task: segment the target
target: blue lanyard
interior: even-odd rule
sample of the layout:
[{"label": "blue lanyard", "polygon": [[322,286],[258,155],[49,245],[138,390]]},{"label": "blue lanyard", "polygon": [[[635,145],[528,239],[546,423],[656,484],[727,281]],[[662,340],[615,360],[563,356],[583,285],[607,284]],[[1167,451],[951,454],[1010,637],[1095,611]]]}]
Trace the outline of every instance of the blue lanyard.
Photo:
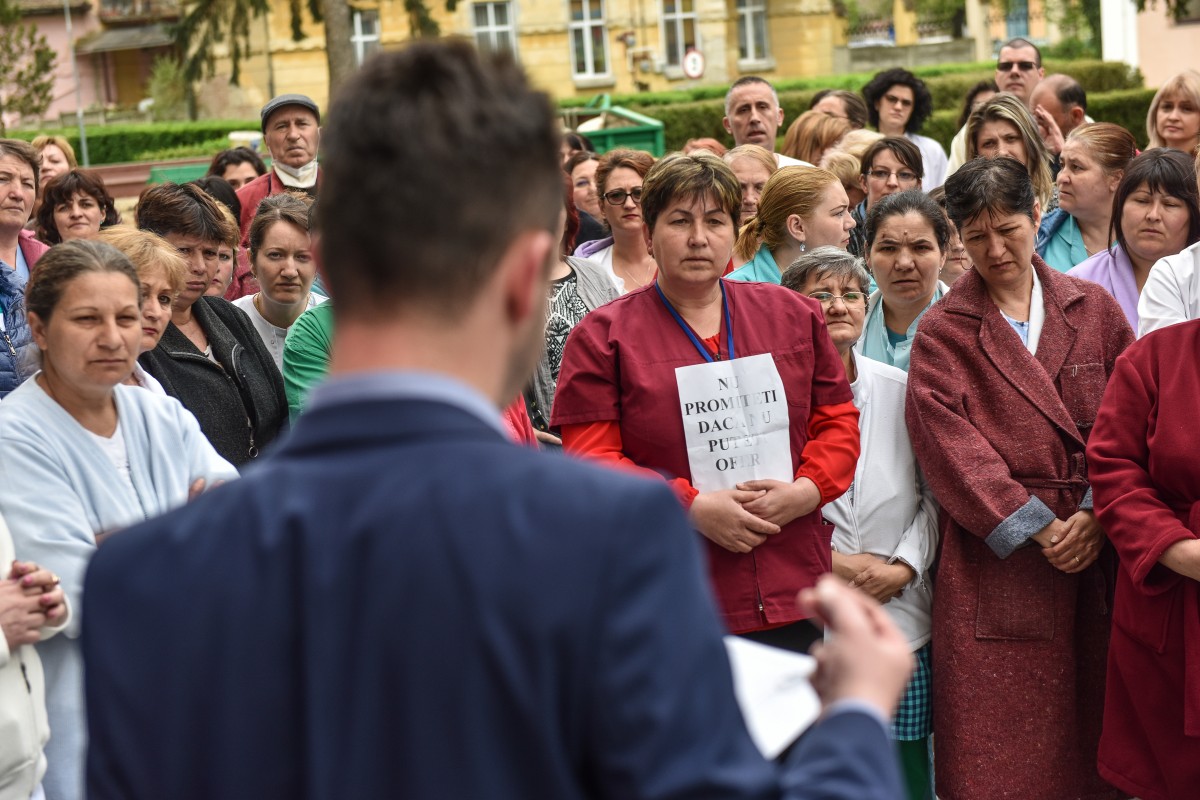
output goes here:
[{"label": "blue lanyard", "polygon": [[[711,363],[721,358],[719,352],[715,359],[694,332],[667,299],[656,281],[655,288],[663,304],[706,362]],[[722,307],[728,343],[728,357],[731,361],[735,358],[734,341],[730,315],[726,296],[724,282],[719,280],[722,297]]]}]

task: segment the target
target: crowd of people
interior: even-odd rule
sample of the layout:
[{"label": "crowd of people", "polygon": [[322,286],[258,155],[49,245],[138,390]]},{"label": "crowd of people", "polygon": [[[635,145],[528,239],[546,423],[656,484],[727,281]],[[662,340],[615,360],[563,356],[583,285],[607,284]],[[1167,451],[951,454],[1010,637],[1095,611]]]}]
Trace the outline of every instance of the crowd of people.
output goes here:
[{"label": "crowd of people", "polygon": [[[321,108],[304,94],[276,96],[260,112],[269,164],[248,147],[217,153],[204,180],[147,187],[126,221],[97,173],[79,168],[65,138],[0,142],[0,695],[0,798],[294,796],[370,795],[397,784],[441,796],[808,797],[806,786],[843,786],[843,797],[1183,800],[1200,784],[1200,695],[1190,660],[1200,639],[1200,485],[1187,409],[1199,394],[1200,228],[1200,74],[1186,69],[1154,94],[1143,151],[1127,129],[1088,117],[1085,87],[1068,75],[1045,75],[1037,46],[1018,38],[1000,48],[995,78],[970,89],[950,152],[919,132],[933,109],[929,88],[906,69],[882,70],[858,92],[825,91],[788,127],[771,83],[744,76],[727,91],[724,124],[733,145],[703,138],[661,158],[628,148],[596,154],[584,135],[554,129],[548,105],[506,60],[484,61],[465,45],[428,45],[373,60],[334,103],[323,148]],[[719,631],[793,651],[817,650],[824,719],[776,764],[758,759],[735,712]],[[433,725],[454,753],[373,758],[344,751],[384,727],[418,738],[423,714],[467,718]],[[347,700],[368,717],[340,717],[341,669],[376,693]],[[304,738],[323,726],[344,742],[326,753]],[[472,702],[487,707],[483,736],[470,729]],[[258,767],[234,748],[259,734]],[[216,743],[242,709],[255,723]],[[420,543],[379,540],[395,527]],[[158,724],[188,719],[187,738]]]}]

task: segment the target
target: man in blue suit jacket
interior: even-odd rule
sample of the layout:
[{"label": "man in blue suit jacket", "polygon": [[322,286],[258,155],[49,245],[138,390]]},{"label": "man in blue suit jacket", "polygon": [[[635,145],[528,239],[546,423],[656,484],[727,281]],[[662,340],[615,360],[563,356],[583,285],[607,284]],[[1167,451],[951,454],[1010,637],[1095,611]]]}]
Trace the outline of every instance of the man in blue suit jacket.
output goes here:
[{"label": "man in blue suit jacket", "polygon": [[907,646],[877,606],[831,581],[803,598],[840,636],[821,653],[817,687],[832,705],[782,764],[767,763],[754,748],[736,706],[719,623],[707,589],[695,536],[666,486],[516,447],[503,436],[497,409],[520,390],[541,345],[549,263],[558,256],[563,190],[553,109],[509,60],[483,58],[465,44],[417,44],[373,59],[342,89],[329,115],[322,208],[326,279],[338,304],[331,381],[316,390],[290,438],[246,476],[179,511],[114,536],[95,556],[84,591],[84,644],[90,737],[88,784],[92,800],[415,798],[900,798],[903,792],[884,724],[906,680]]}]

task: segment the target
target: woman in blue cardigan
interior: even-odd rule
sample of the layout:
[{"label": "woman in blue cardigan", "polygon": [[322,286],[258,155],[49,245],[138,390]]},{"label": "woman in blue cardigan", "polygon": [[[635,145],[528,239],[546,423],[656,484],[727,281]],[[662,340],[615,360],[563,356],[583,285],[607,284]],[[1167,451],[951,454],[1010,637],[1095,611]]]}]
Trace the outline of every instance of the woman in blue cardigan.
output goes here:
[{"label": "woman in blue cardigan", "polygon": [[[38,562],[58,575],[72,607],[79,608],[85,569],[92,553],[105,536],[179,506],[205,487],[238,475],[204,437],[195,418],[174,399],[122,383],[132,371],[142,334],[140,284],[131,263],[115,248],[99,242],[77,241],[55,246],[42,259],[26,291],[29,327],[42,356],[42,369],[0,403],[0,510],[11,531],[18,559]],[[83,760],[86,742],[78,616],[74,614],[63,635],[36,645],[46,672],[47,708],[51,731],[44,784],[47,800],[74,800],[83,796]]]}]

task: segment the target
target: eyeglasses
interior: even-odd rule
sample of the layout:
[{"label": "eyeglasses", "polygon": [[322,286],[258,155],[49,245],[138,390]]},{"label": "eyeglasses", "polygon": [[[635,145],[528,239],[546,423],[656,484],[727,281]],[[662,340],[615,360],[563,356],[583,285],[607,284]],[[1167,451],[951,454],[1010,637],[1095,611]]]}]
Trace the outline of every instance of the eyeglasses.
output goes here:
[{"label": "eyeglasses", "polygon": [[869,178],[879,181],[885,181],[894,174],[899,182],[904,183],[913,183],[919,180],[916,174],[907,170],[896,172],[880,168],[876,168],[868,171]]},{"label": "eyeglasses", "polygon": [[1033,70],[1038,65],[1034,62],[1030,61],[1017,61],[1013,62],[1007,61],[1002,61],[997,63],[997,71],[1003,73],[1009,72],[1015,67],[1022,72],[1027,72]]},{"label": "eyeglasses", "polygon": [[629,191],[620,189],[607,192],[603,195],[604,199],[611,205],[616,206],[623,206],[627,197],[632,197],[635,204],[639,204],[642,196],[642,187],[636,187]]},{"label": "eyeglasses", "polygon": [[845,306],[856,306],[866,304],[866,294],[859,292],[847,292],[842,295],[836,295],[826,292],[816,292],[808,295],[826,306],[832,305],[834,300],[841,300]]}]

